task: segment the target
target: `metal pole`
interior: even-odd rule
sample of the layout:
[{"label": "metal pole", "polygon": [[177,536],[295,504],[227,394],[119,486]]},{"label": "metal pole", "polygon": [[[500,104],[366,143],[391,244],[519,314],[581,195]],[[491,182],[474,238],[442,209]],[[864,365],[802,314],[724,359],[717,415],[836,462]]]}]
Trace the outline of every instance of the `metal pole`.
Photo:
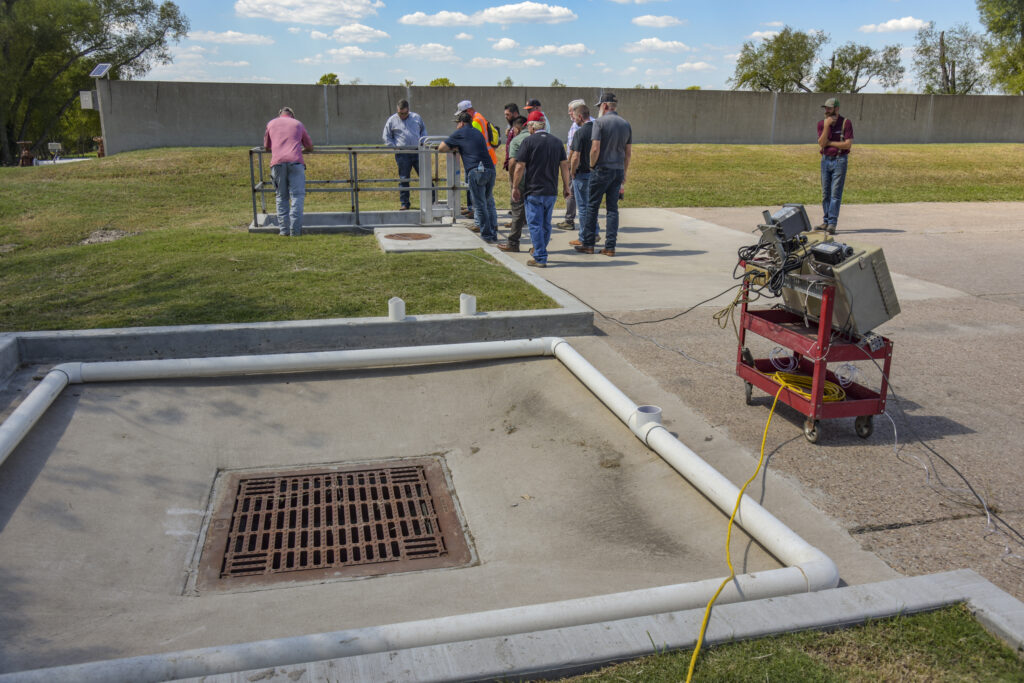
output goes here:
[{"label": "metal pole", "polygon": [[255,178],[254,154],[254,150],[250,149],[249,154],[250,176],[250,180],[252,192],[253,224],[253,227],[258,227],[256,193],[257,195],[257,186]]}]

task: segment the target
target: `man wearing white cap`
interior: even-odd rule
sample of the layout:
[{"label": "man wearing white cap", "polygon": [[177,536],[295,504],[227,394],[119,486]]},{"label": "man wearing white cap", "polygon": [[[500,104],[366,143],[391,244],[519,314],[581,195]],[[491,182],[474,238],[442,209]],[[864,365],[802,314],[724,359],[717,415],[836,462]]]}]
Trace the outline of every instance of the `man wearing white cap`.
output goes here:
[{"label": "man wearing white cap", "polygon": [[833,97],[826,100],[822,107],[825,111],[824,119],[818,122],[817,127],[819,150],[821,157],[820,167],[822,192],[823,222],[815,228],[832,234],[836,233],[837,223],[848,164],[848,157],[853,143],[853,130],[851,122],[838,114],[839,100]]}]

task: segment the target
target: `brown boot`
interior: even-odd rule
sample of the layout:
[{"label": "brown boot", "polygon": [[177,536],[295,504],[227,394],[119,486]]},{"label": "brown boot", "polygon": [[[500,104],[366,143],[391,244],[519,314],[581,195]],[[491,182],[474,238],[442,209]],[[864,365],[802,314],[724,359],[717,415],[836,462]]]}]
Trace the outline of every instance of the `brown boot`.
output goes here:
[{"label": "brown boot", "polygon": [[521,251],[518,243],[510,243],[505,241],[503,242],[499,242],[497,245],[500,251],[517,253]]}]

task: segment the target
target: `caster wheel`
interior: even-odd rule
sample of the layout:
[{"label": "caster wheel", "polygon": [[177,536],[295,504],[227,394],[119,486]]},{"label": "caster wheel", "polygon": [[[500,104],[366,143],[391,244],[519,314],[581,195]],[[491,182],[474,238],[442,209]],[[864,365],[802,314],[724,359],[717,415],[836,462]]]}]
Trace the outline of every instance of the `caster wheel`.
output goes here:
[{"label": "caster wheel", "polygon": [[748,348],[743,348],[741,354],[742,361],[747,365],[754,368],[754,359],[752,354]]},{"label": "caster wheel", "polygon": [[818,420],[811,419],[807,419],[804,424],[804,435],[808,442],[815,444],[819,441],[821,431]]},{"label": "caster wheel", "polygon": [[752,384],[748,382],[744,382],[745,388],[745,402],[747,406],[752,405]]},{"label": "caster wheel", "polygon": [[864,416],[858,416],[855,421],[855,431],[858,436],[863,439],[870,437],[873,432],[873,420],[871,415]]}]

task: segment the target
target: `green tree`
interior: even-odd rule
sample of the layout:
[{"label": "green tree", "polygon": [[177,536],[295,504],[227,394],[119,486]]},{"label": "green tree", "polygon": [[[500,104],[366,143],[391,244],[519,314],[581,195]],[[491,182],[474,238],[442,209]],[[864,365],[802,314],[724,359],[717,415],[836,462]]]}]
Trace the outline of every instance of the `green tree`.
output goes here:
[{"label": "green tree", "polygon": [[864,45],[858,45],[850,41],[834,51],[828,64],[823,65],[816,74],[815,88],[818,92],[851,93],[858,93],[875,78],[885,87],[893,87],[899,84],[905,74],[900,55],[901,45],[892,45],[876,50]]},{"label": "green tree", "polygon": [[1005,93],[1017,95],[1024,94],[1024,0],[976,0],[981,22],[986,28],[991,39],[984,54],[991,72],[991,82]]},{"label": "green tree", "polygon": [[440,77],[434,79],[430,81],[428,85],[432,87],[452,87],[456,85],[450,80],[446,77]]},{"label": "green tree", "polygon": [[701,86],[697,85],[692,85],[685,88],[683,89],[688,90],[701,90]]},{"label": "green tree", "polygon": [[322,75],[316,84],[319,85],[340,85],[339,77],[336,73],[330,72]]},{"label": "green tree", "polygon": [[970,30],[966,23],[957,24],[948,31],[936,31],[933,22],[917,31],[914,69],[924,92],[928,94],[973,94],[983,92],[988,86],[988,76],[985,70],[983,58],[987,45],[983,36]]},{"label": "green tree", "polygon": [[555,78],[552,82],[549,87],[566,87],[566,84],[560,82],[558,78]]},{"label": "green tree", "polygon": [[59,130],[62,120],[76,101],[79,89],[92,89],[91,69],[98,63],[111,63],[111,78],[133,78],[145,75],[154,65],[171,62],[169,43],[178,41],[188,33],[189,22],[174,3],[167,0],[160,4],[155,0],[0,0],[0,159],[3,164],[13,163],[16,156],[15,141],[32,140],[36,151]]},{"label": "green tree", "polygon": [[513,87],[514,85],[513,79],[509,76],[505,76],[507,77],[502,81],[500,81],[496,84],[500,87]]},{"label": "green tree", "polygon": [[743,44],[731,83],[734,89],[748,89],[757,91],[792,92],[799,90],[812,92],[808,85],[814,64],[821,46],[828,41],[827,35],[820,32],[806,32],[796,31],[787,26],[774,37],[762,40],[758,43],[749,40]]},{"label": "green tree", "polygon": [[409,87],[413,86],[414,82],[412,79],[405,78],[402,84],[400,84],[408,88]]}]

